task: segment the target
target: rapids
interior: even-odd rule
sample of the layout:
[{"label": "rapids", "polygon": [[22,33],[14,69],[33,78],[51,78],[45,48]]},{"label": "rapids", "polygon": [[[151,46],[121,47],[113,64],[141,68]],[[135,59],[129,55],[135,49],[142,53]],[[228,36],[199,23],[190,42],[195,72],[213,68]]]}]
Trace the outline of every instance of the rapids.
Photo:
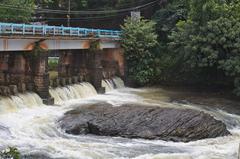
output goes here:
[{"label": "rapids", "polygon": [[[78,159],[236,159],[238,148],[240,141],[240,116],[236,114],[231,114],[221,109],[209,106],[205,106],[194,104],[171,102],[168,96],[164,92],[156,93],[159,88],[146,88],[138,89],[124,88],[123,82],[118,78],[111,80],[106,80],[102,82],[104,87],[109,91],[103,95],[97,95],[96,91],[90,83],[83,83],[50,90],[50,94],[55,98],[57,106],[48,106],[44,105],[38,95],[33,93],[20,94],[6,98],[0,97],[0,148],[4,148],[8,146],[13,146],[18,148],[22,154],[26,155],[35,154],[42,154],[51,158]],[[177,143],[158,140],[128,139],[117,137],[104,137],[89,135],[73,136],[65,133],[57,127],[57,120],[67,111],[77,106],[99,101],[104,101],[118,106],[124,103],[132,102],[137,103],[142,103],[157,104],[161,107],[172,107],[197,109],[211,114],[217,119],[223,120],[233,135],[231,136],[202,140],[186,143]]]}]

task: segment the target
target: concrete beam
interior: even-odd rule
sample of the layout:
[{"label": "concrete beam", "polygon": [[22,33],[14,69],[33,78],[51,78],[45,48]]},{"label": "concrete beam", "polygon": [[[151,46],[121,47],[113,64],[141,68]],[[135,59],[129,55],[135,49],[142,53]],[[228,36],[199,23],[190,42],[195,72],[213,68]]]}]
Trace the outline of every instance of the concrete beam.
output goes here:
[{"label": "concrete beam", "polygon": [[[14,38],[0,37],[0,51],[31,51],[34,47],[35,42],[42,41],[41,43],[41,47],[48,50],[74,50],[85,49],[89,49],[91,41],[95,39],[59,39],[55,38],[51,39],[28,38],[23,38],[19,37]],[[100,47],[101,49],[118,48],[120,47],[119,41],[110,40],[104,39],[100,39]]]}]

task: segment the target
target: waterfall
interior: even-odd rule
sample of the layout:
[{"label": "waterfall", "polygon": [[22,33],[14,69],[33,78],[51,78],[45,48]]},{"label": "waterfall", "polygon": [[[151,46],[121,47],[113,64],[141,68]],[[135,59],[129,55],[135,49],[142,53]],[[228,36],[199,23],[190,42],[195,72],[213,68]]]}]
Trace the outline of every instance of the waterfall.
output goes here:
[{"label": "waterfall", "polygon": [[27,93],[14,95],[9,97],[0,97],[0,113],[5,113],[16,112],[21,109],[28,108],[30,108],[42,106],[44,105],[41,98],[35,93],[29,92]]},{"label": "waterfall", "polygon": [[[91,84],[87,82],[82,82],[84,83],[75,84],[63,87],[53,88],[49,90],[50,95],[54,98],[55,104],[62,104],[66,101],[73,99],[81,99],[91,97],[97,95],[97,93],[95,89]],[[23,93],[6,97],[0,97],[0,113],[3,113],[16,112],[21,109],[28,108],[32,108],[42,106],[44,105],[42,100],[36,93],[30,92],[26,92],[28,93]],[[115,78],[102,81],[102,87],[105,87],[107,92],[114,90],[116,88],[123,88],[124,86],[124,82],[119,77],[115,77]]]},{"label": "waterfall", "polygon": [[124,82],[121,78],[117,77],[113,77],[115,78],[102,80],[102,87],[105,87],[106,92],[108,92],[114,90],[115,88],[120,89],[118,88],[123,88],[125,87]]},{"label": "waterfall", "polygon": [[118,77],[114,77],[113,80],[114,84],[115,82],[116,88],[121,88],[125,87],[124,81],[122,79]]},{"label": "waterfall", "polygon": [[53,88],[49,90],[50,95],[54,98],[55,104],[62,104],[66,101],[74,99],[79,99],[86,98],[97,95],[97,93],[95,89],[91,84],[87,82],[82,82],[84,83],[75,84],[63,87]]},{"label": "waterfall", "polygon": [[111,84],[108,80],[102,80],[102,87],[104,87],[106,92],[108,92],[114,90],[114,86],[112,85]]}]

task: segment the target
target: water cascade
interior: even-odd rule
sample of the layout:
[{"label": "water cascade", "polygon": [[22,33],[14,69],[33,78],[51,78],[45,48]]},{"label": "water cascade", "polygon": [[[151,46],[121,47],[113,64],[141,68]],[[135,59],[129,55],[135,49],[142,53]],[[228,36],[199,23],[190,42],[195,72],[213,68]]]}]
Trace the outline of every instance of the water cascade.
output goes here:
[{"label": "water cascade", "polygon": [[42,106],[44,105],[41,98],[35,93],[29,92],[28,93],[13,95],[15,96],[5,97],[0,97],[0,113],[3,113],[16,112],[21,109],[28,108],[30,108]]},{"label": "water cascade", "polygon": [[117,77],[113,77],[115,78],[102,80],[102,87],[105,87],[106,92],[108,92],[114,90],[115,88],[120,89],[118,88],[123,88],[124,86],[124,82],[121,78]]},{"label": "water cascade", "polygon": [[[70,105],[63,103],[62,107],[57,107],[45,106],[39,107],[42,103],[38,96],[33,93],[29,93],[2,98],[0,98],[0,147],[17,147],[23,155],[36,154],[42,158],[54,158],[77,159],[236,159],[240,140],[240,116],[236,114],[231,114],[222,110],[218,110],[210,105],[208,106],[213,109],[207,109],[198,105],[190,104],[183,104],[170,102],[161,96],[168,96],[162,92],[156,93],[160,89],[147,89],[149,88],[137,89],[126,88],[121,90],[117,90],[105,95],[97,96],[87,100],[83,99],[84,103],[100,102],[105,101],[118,104],[133,102],[134,103],[146,103],[156,105],[163,107],[197,109],[208,112],[216,118],[225,122],[232,135],[223,137],[202,140],[185,143],[177,143],[158,140],[129,139],[117,137],[115,138],[104,136],[85,135],[75,136],[67,134],[60,129],[57,123],[59,119],[68,109]],[[58,102],[66,100],[69,98],[83,98],[97,93],[89,83],[82,83],[60,88],[50,89],[51,94]],[[25,111],[16,111],[23,108]],[[116,87],[120,86],[115,81]],[[36,158],[31,156],[26,159]],[[82,102],[76,101],[79,105]],[[4,112],[14,112],[5,114]],[[216,99],[217,104],[220,101]]]},{"label": "water cascade", "polygon": [[118,77],[114,77],[113,80],[114,84],[115,82],[116,88],[121,88],[125,87],[124,81],[122,79]]},{"label": "water cascade", "polygon": [[83,83],[71,85],[63,87],[53,88],[49,90],[50,95],[54,98],[55,104],[62,104],[67,101],[70,100],[75,99],[79,99],[86,98],[97,95],[97,93],[95,89],[91,84],[87,82],[83,82]]}]

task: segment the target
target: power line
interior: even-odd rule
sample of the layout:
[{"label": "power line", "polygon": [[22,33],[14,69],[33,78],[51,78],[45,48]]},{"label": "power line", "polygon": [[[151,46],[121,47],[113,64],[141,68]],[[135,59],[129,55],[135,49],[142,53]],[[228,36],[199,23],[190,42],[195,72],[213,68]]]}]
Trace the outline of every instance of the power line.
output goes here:
[{"label": "power line", "polygon": [[[114,17],[126,15],[130,13],[130,11],[137,10],[144,10],[155,5],[155,3],[161,1],[159,0],[154,0],[156,1],[149,2],[149,3],[134,7],[124,9],[116,10],[112,10],[111,12],[107,11],[96,11],[102,13],[100,14],[92,14],[97,16],[91,16],[76,18],[70,18],[74,21],[79,20],[95,20],[95,19],[99,20],[103,19],[103,20],[108,18],[112,18]],[[0,8],[12,9],[24,11],[29,12],[26,9],[28,8],[13,7],[15,6],[6,5],[0,4]],[[36,18],[34,19],[43,20],[67,20],[67,18],[58,18],[54,17],[50,18],[49,17],[45,18],[44,17],[42,18]],[[75,12],[79,12],[83,13],[86,11],[72,11]],[[90,14],[85,13],[84,16],[88,15]],[[44,14],[52,14],[48,12]],[[57,10],[53,10],[51,11],[55,11]],[[92,12],[93,11],[89,12],[92,13]],[[39,10],[41,10],[40,8]],[[65,12],[64,14],[66,14]],[[62,13],[62,10],[61,11]]]},{"label": "power line", "polygon": [[[98,16],[96,17],[85,17],[75,18],[71,18],[71,21],[92,21],[96,20],[98,21],[102,21],[110,19],[117,17],[119,17],[123,16],[128,15],[130,16],[130,12],[126,13],[119,13],[115,15]],[[66,18],[61,18],[51,17],[47,17],[45,18],[41,18],[43,19],[36,18],[36,20],[41,20],[52,21],[56,21],[54,22],[58,21],[60,22],[61,21],[65,21],[68,19]],[[153,6],[149,6],[146,8],[141,9],[141,10],[145,10],[150,7],[151,7]]]},{"label": "power line", "polygon": [[[106,15],[94,16],[81,17],[77,18],[72,17],[71,20],[81,20],[96,19],[108,18],[120,16],[126,15],[131,13],[129,12],[122,12],[124,13],[119,13],[110,15]],[[48,17],[44,18],[41,19],[49,19],[54,20],[52,19],[59,20],[67,20],[67,18],[59,17],[60,18],[56,17]],[[152,5],[150,6],[148,6],[144,8],[141,8],[140,11],[148,9],[149,8],[154,6]]]},{"label": "power line", "polygon": [[[120,9],[131,6],[137,5],[143,3],[145,1],[146,2],[150,2],[151,0],[141,0],[137,1],[135,0],[134,2],[126,3],[127,2],[123,3],[120,3],[120,5],[115,5],[114,7],[118,9]],[[84,9],[84,7],[82,11],[105,11],[107,9],[113,9],[111,8],[106,8],[102,7],[102,9],[98,8],[92,9]],[[51,8],[35,8],[38,9],[46,9],[46,10]],[[62,11],[61,9],[60,11]]]},{"label": "power line", "polygon": [[[136,10],[138,10],[142,8],[146,7],[150,5],[152,5],[160,1],[161,0],[154,0],[156,1],[149,2],[149,3],[134,7],[122,9],[115,10],[95,11],[71,11],[70,14],[76,14],[89,15],[87,14],[95,15],[102,14],[117,13],[126,12]],[[62,14],[66,14],[69,12],[65,10],[60,10],[44,9],[38,9],[36,13],[45,13]]]},{"label": "power line", "polygon": [[[156,1],[149,2],[149,3],[134,7],[127,8],[123,9],[113,10],[108,10],[90,11],[73,11],[69,12],[68,10],[61,10],[43,9],[35,9],[35,12],[38,14],[42,13],[49,14],[47,13],[58,14],[70,14],[87,15],[98,15],[105,14],[118,13],[131,11],[135,10],[139,10],[140,9],[156,3],[157,2],[161,1],[159,0],[154,0]],[[29,9],[27,7],[21,8],[22,7],[17,7],[12,5],[0,4],[0,7],[3,8],[15,10],[28,11],[25,9]]]}]

